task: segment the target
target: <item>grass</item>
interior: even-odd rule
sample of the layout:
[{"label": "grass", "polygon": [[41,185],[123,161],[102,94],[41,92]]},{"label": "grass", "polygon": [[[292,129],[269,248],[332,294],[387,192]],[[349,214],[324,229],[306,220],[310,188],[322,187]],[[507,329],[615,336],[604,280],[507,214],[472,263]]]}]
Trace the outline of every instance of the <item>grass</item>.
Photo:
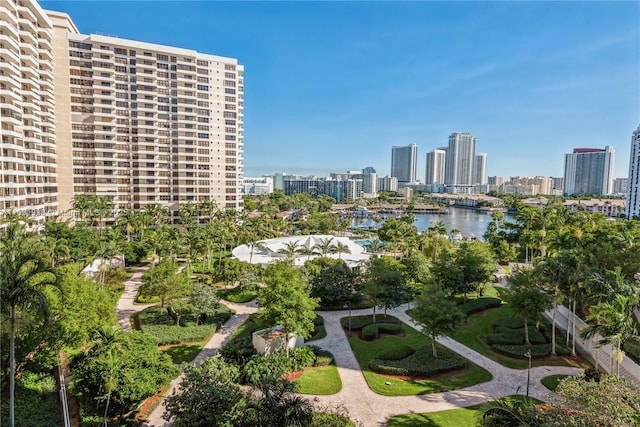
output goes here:
[{"label": "grass", "polygon": [[[355,335],[350,338],[349,342],[370,388],[376,393],[387,396],[396,396],[415,395],[447,391],[461,388],[491,380],[492,376],[489,372],[469,361],[467,362],[468,370],[464,373],[440,376],[427,379],[405,380],[393,378],[372,372],[369,368],[369,363],[383,349],[401,344],[409,345],[415,349],[430,342],[430,340],[420,333],[407,325],[402,325],[405,332],[405,337],[393,336],[385,336],[373,341],[362,341]],[[382,321],[384,316],[379,316]]]},{"label": "grass", "polygon": [[[527,358],[517,359],[502,355],[492,351],[489,345],[482,341],[481,337],[485,336],[491,332],[491,326],[497,319],[505,317],[513,317],[511,310],[505,303],[501,307],[488,310],[483,313],[470,315],[467,319],[467,324],[461,327],[449,336],[483,355],[507,367],[517,369],[526,369],[528,365]],[[569,358],[564,358],[550,359],[549,358],[542,360],[532,359],[532,366],[554,365],[567,366],[578,366],[580,365]]]},{"label": "grass", "polygon": [[341,380],[336,365],[330,365],[328,366],[320,367],[306,370],[300,378],[294,381],[297,387],[297,392],[304,394],[315,395],[329,395],[337,393],[341,390],[342,386]]},{"label": "grass", "polygon": [[553,376],[549,376],[542,378],[541,383],[548,389],[555,392],[556,389],[560,381],[565,378],[569,376],[567,375],[551,375]]},{"label": "grass", "polygon": [[250,301],[256,298],[258,294],[256,290],[244,290],[237,287],[235,288],[217,290],[217,295],[221,298],[234,303],[245,303]]},{"label": "grass", "polygon": [[171,358],[174,364],[191,363],[200,352],[206,343],[206,341],[202,341],[204,342],[176,346],[172,346],[164,348],[161,348],[161,351],[169,355]]},{"label": "grass", "polygon": [[[427,413],[414,413],[395,416],[390,418],[387,427],[469,427],[478,425],[478,421],[486,404],[482,404],[463,408]],[[524,396],[508,396],[499,400],[523,400]],[[531,404],[537,404],[542,402],[530,397]]]}]

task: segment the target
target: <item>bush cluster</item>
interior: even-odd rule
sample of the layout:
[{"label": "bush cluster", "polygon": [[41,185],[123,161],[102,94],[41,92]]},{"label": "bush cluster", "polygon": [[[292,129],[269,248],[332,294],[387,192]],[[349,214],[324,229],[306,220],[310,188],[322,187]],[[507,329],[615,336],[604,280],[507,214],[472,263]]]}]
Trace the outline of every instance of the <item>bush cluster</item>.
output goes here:
[{"label": "bush cluster", "polygon": [[366,326],[362,328],[362,336],[364,340],[372,340],[377,339],[380,333],[399,334],[402,332],[402,325],[398,323],[375,323]]},{"label": "bush cluster", "polygon": [[216,325],[212,325],[208,324],[202,325],[185,327],[173,325],[150,325],[142,324],[142,331],[145,333],[155,337],[158,341],[158,345],[177,344],[183,343],[204,341],[210,338],[216,331]]},{"label": "bush cluster", "polygon": [[482,297],[480,298],[474,299],[458,305],[457,307],[467,316],[474,313],[486,310],[492,308],[496,308],[501,306],[502,300],[498,298],[492,297]]},{"label": "bush cluster", "polygon": [[509,356],[515,357],[522,358],[529,349],[533,358],[541,358],[549,356],[551,352],[551,344],[531,345],[505,345],[497,344],[492,346],[493,349],[499,352]]},{"label": "bush cluster", "polygon": [[327,366],[333,363],[334,358],[332,353],[317,346],[313,345],[307,347],[313,351],[315,356],[315,360],[312,366]]},{"label": "bush cluster", "polygon": [[[372,315],[362,315],[358,316],[351,316],[351,330],[360,330],[366,326],[371,324],[378,323],[402,323],[396,317],[390,316],[377,315],[375,323]],[[349,317],[345,317],[341,319],[341,324],[343,328],[349,328]]]},{"label": "bush cluster", "polygon": [[[512,318],[508,317],[504,317],[495,320],[493,324],[494,328],[497,330],[498,327],[502,327],[510,329],[517,329],[524,328],[524,323],[523,319]],[[536,322],[528,322],[529,326],[534,326]]]},{"label": "bush cluster", "polygon": [[255,290],[242,289],[236,288],[230,289],[224,289],[217,291],[217,295],[221,298],[228,301],[235,303],[245,303],[251,301],[257,297],[257,291]]},{"label": "bush cluster", "polygon": [[466,360],[461,356],[452,351],[442,347],[438,348],[438,358],[434,359],[432,355],[431,345],[427,344],[418,348],[415,353],[401,360],[383,360],[376,358],[370,362],[369,367],[372,371],[383,374],[413,376],[432,376],[441,373],[453,370],[461,369],[466,366]]},{"label": "bush cluster", "polygon": [[[524,328],[520,329],[511,329],[503,327],[497,327],[495,333],[485,336],[489,345],[502,344],[520,345],[525,343],[525,335]],[[541,332],[534,328],[530,328],[529,331],[529,340],[531,344],[537,345],[546,343],[546,339]]]},{"label": "bush cluster", "polygon": [[395,346],[384,349],[376,355],[376,359],[383,360],[401,360],[406,358],[415,353],[415,350],[411,346],[404,344],[400,344]]}]

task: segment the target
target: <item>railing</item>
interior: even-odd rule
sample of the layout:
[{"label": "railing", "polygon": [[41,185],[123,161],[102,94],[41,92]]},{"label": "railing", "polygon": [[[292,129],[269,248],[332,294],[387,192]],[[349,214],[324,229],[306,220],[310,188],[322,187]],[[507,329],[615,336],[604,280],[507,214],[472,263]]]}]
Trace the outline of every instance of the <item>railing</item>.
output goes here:
[{"label": "railing", "polygon": [[[619,364],[619,368],[616,368],[615,359],[615,348],[610,345],[597,345],[602,338],[599,334],[589,339],[584,339],[580,337],[580,331],[587,327],[587,323],[577,316],[575,316],[575,327],[572,323],[573,315],[567,307],[559,305],[556,311],[556,326],[562,330],[567,331],[571,334],[575,331],[575,339],[576,347],[601,369],[608,373],[616,374],[618,369],[621,376],[626,378],[637,387],[640,388],[640,366],[627,356]],[[549,310],[544,313],[551,322],[553,318],[553,310]],[[570,341],[574,338],[570,336]]]},{"label": "railing", "polygon": [[62,365],[58,366],[59,373],[60,391],[59,389],[60,397],[62,414],[64,427],[70,427],[70,421],[68,403],[67,399],[66,386]]}]

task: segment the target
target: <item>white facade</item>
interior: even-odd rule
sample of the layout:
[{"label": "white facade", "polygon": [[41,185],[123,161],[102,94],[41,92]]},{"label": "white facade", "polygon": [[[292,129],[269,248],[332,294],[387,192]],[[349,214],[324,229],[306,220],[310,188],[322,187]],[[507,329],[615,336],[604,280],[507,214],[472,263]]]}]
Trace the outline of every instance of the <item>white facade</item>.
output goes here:
[{"label": "white facade", "polygon": [[630,159],[626,199],[626,217],[631,219],[640,217],[640,126],[633,133],[631,142]]},{"label": "white facade", "polygon": [[444,184],[445,178],[446,150],[440,149],[435,149],[435,150],[426,154],[426,163],[425,184]]},{"label": "white facade", "polygon": [[487,153],[479,153],[475,155],[474,164],[474,184],[479,184],[481,185],[486,183],[486,165]]},{"label": "white facade", "polygon": [[56,174],[56,126],[52,44],[52,24],[46,14],[35,1],[1,1],[0,6],[0,197],[0,211],[14,211],[38,220],[58,213],[58,186]]},{"label": "white facade", "polygon": [[612,146],[607,146],[603,149],[597,149],[577,148],[571,153],[565,155],[564,192],[565,195],[612,195],[614,162],[615,152]]},{"label": "white facade", "polygon": [[273,177],[243,177],[243,191],[245,195],[260,195],[269,194],[273,192],[274,188],[273,181]]},{"label": "white facade", "polygon": [[455,186],[469,186],[473,185],[476,176],[474,172],[474,165],[476,161],[476,138],[469,132],[457,132],[450,135],[446,159],[445,184]]},{"label": "white facade", "polygon": [[377,178],[377,186],[378,192],[386,191],[393,192],[398,191],[398,181],[396,177],[388,176],[382,177]]},{"label": "white facade", "polygon": [[412,183],[416,181],[417,159],[417,144],[411,144],[407,146],[396,146],[392,147],[391,177],[396,177],[399,183]]}]

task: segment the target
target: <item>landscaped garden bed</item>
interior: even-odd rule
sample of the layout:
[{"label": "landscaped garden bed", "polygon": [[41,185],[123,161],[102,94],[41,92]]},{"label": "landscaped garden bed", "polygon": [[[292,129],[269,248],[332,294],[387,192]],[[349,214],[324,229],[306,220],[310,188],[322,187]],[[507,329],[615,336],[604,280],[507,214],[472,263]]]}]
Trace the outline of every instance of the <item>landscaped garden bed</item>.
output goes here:
[{"label": "landscaped garden bed", "polygon": [[[434,359],[431,352],[431,340],[409,326],[402,324],[393,316],[377,315],[376,323],[397,325],[402,327],[403,336],[384,334],[374,341],[363,340],[357,332],[357,328],[363,329],[374,322],[371,316],[357,316],[352,318],[352,335],[349,341],[367,382],[370,388],[377,393],[390,396],[398,395],[413,395],[446,391],[464,387],[491,380],[490,373],[453,352],[438,344],[437,349],[439,358]],[[348,328],[348,318],[344,318],[340,320],[343,327]],[[443,375],[443,372],[455,372],[455,375]],[[375,370],[383,371],[387,374],[375,372]]]}]

